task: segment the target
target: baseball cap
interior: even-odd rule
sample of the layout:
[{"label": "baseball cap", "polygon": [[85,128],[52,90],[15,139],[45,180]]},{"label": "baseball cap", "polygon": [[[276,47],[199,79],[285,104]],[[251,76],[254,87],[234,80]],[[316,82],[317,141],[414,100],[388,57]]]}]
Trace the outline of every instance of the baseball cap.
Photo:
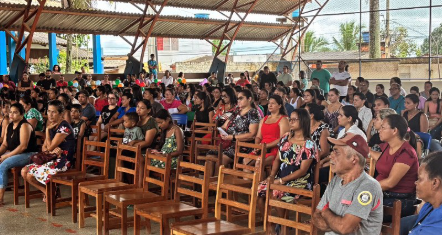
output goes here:
[{"label": "baseball cap", "polygon": [[335,145],[342,146],[348,146],[352,148],[366,158],[368,158],[369,152],[369,148],[367,143],[363,137],[362,136],[351,133],[347,133],[343,138],[337,139],[329,137],[328,136],[328,141]]}]

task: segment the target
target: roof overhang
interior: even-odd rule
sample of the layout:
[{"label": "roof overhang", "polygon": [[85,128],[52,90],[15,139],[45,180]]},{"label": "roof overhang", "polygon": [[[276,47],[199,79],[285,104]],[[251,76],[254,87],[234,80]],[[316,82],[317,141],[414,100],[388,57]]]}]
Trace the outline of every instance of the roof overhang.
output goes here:
[{"label": "roof overhang", "polygon": [[[124,32],[119,32],[143,15],[140,14],[122,13],[107,11],[95,10],[66,9],[54,7],[44,7],[36,28],[35,32],[50,32],[68,34],[92,34],[107,35],[136,36],[137,26],[135,25]],[[223,31],[222,27],[211,34],[211,32],[227,22],[223,20],[207,19],[200,19],[188,17],[168,16],[160,16],[154,28],[151,36],[156,37],[184,38],[201,39],[217,39],[221,38]],[[253,22],[244,22],[237,35],[235,40],[250,41],[273,41],[278,39],[294,28],[292,24],[265,23]],[[0,30],[3,30],[6,24],[26,8],[26,5],[12,4],[0,4]],[[20,29],[20,21],[16,21],[9,29]],[[144,20],[148,20],[155,16],[146,15]],[[149,29],[150,23],[144,26],[143,31]],[[239,22],[231,21],[230,25],[234,25]]]}]

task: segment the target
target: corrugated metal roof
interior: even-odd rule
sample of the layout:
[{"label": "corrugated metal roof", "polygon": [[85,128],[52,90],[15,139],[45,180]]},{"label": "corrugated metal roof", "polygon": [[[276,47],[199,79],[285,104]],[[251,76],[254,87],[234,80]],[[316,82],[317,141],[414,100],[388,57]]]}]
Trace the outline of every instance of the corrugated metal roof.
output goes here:
[{"label": "corrugated metal roof", "polygon": [[[34,33],[34,34],[32,39],[33,43],[37,44],[42,45],[44,46],[49,44],[48,34],[39,32]],[[57,36],[56,43],[57,45],[61,45],[65,46],[67,45],[67,41],[65,39],[58,37]],[[29,35],[27,34],[29,33],[25,33],[25,36]]]},{"label": "corrugated metal roof", "polygon": [[[258,1],[252,12],[253,13],[273,15],[284,15],[296,10],[299,4],[304,4],[312,0],[258,0]],[[218,10],[215,8],[226,0],[205,0],[201,1],[195,0],[169,0],[166,6],[167,6],[196,9],[207,10]],[[238,0],[237,6],[243,6],[236,10],[240,12],[245,12],[249,9],[250,5],[245,4],[252,2],[252,0]],[[217,9],[219,10],[224,11],[231,11],[234,4],[234,0],[228,0]],[[101,0],[102,1],[123,2],[130,3],[128,2],[143,4],[147,1],[143,0]],[[163,2],[163,0],[152,0],[152,3],[156,5],[161,5]]]},{"label": "corrugated metal roof", "polygon": [[[47,32],[85,34],[118,35],[121,30],[139,18],[140,14],[109,12],[111,11],[91,10],[67,9],[52,7],[45,7],[41,15],[36,28],[36,32]],[[206,19],[198,19],[189,17],[169,16],[160,16],[152,33],[152,37],[188,38],[197,39],[204,39],[204,35],[210,32],[226,22],[222,20]],[[245,22],[237,35],[236,40],[251,41],[269,41],[289,30],[293,26],[286,24],[265,23],[251,22]],[[26,6],[15,4],[4,4],[0,3],[0,31],[13,18],[23,10]],[[135,36],[138,24],[136,24],[121,35],[128,36]],[[208,39],[220,39],[224,27],[222,27],[211,35]],[[12,29],[20,29],[21,19],[11,26]],[[147,33],[150,23],[142,29]],[[235,30],[232,30],[228,33],[231,38]],[[146,16],[146,21],[153,16]],[[238,22],[230,22],[233,25]]]}]

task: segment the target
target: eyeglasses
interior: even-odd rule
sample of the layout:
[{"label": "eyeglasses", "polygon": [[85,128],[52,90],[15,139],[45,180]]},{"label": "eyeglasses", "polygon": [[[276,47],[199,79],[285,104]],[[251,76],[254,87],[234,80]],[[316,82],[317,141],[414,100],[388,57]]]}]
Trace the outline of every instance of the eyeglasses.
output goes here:
[{"label": "eyeglasses", "polygon": [[289,122],[294,122],[300,120],[299,118],[295,118],[293,119],[289,119]]}]

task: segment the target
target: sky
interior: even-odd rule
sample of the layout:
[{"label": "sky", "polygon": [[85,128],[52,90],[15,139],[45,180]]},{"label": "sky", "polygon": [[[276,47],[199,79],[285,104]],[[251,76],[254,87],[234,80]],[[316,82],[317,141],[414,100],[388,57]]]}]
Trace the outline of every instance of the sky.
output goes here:
[{"label": "sky", "polygon": [[[417,9],[397,10],[391,11],[390,16],[391,21],[390,28],[401,26],[408,29],[409,38],[419,45],[422,45],[424,39],[428,37],[429,27],[430,22],[429,18],[430,14],[429,12],[430,0],[390,0],[390,9],[420,7],[428,7],[426,8]],[[346,22],[354,21],[359,24],[360,15],[353,12],[359,12],[360,6],[358,0],[330,0],[319,15],[310,26],[309,30],[314,32],[317,37],[324,37],[329,43],[333,48],[332,40],[334,36],[339,39],[340,35],[339,30],[339,24]],[[179,60],[181,60],[202,55],[211,55],[211,47],[206,41],[191,39],[180,39],[180,53],[173,55]],[[273,52],[276,47],[272,42],[251,42],[235,41],[231,50],[231,54],[269,54]],[[103,53],[106,55],[126,55],[130,50],[130,46],[119,37],[102,35],[102,41]],[[222,15],[216,12],[183,8],[166,7],[163,11],[162,15],[176,15],[193,17],[195,13],[210,13],[210,18],[219,19],[225,19]],[[107,2],[98,1],[97,8],[103,10],[124,12],[139,13],[140,11],[130,4],[122,3],[115,3],[111,5]],[[432,0],[432,5],[438,7],[433,7],[432,14],[432,30],[442,24],[442,0]],[[247,21],[266,22],[276,23],[277,16],[251,14],[247,17]],[[368,31],[369,19],[369,13],[366,12],[362,14],[362,25],[365,26],[364,31]],[[368,0],[362,0],[362,11],[369,11]],[[317,8],[317,6],[314,1],[306,6],[306,11]],[[380,12],[381,22],[381,29],[385,24],[385,12]],[[385,10],[386,0],[380,0],[380,10]]]}]

